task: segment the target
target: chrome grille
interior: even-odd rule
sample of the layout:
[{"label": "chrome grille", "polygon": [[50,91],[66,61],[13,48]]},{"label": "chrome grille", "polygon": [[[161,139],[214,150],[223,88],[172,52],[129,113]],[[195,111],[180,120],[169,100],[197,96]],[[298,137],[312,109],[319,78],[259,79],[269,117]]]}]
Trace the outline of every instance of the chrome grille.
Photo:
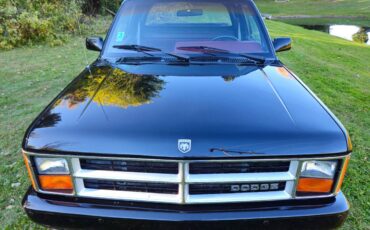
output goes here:
[{"label": "chrome grille", "polygon": [[79,158],[71,157],[69,160],[75,187],[75,196],[119,200],[184,204],[224,203],[281,200],[294,198],[296,178],[299,160],[210,160],[183,161],[150,159],[94,158],[83,157]]}]

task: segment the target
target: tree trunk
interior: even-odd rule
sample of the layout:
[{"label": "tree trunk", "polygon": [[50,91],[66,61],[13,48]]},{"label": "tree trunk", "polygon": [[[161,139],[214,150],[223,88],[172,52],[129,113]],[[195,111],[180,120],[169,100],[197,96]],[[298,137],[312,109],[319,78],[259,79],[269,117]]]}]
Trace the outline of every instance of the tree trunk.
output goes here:
[{"label": "tree trunk", "polygon": [[83,13],[87,15],[95,15],[99,13],[99,10],[101,6],[100,0],[86,0],[83,6]]}]

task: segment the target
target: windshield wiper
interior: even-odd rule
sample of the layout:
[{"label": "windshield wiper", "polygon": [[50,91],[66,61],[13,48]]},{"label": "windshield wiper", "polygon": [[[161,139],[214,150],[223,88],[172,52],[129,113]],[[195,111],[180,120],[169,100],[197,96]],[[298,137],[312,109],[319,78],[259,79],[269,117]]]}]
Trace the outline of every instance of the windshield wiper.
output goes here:
[{"label": "windshield wiper", "polygon": [[265,58],[257,56],[250,55],[237,53],[234,53],[224,49],[214,48],[216,47],[202,46],[184,46],[182,47],[178,47],[175,49],[181,50],[194,52],[198,52],[206,54],[209,54],[213,56],[217,56],[214,54],[221,54],[232,55],[246,58],[249,61],[255,64],[264,64],[265,62]]},{"label": "windshield wiper", "polygon": [[213,152],[222,152],[226,155],[231,154],[229,153],[244,154],[248,154],[255,155],[266,154],[264,153],[257,152],[251,151],[241,151],[229,150],[221,148],[212,148],[208,151]]},{"label": "windshield wiper", "polygon": [[[157,48],[144,46],[140,45],[114,45],[113,48],[128,50],[136,51],[140,52],[157,51],[161,51],[161,50]],[[152,54],[147,54],[150,55]]]},{"label": "windshield wiper", "polygon": [[155,56],[152,54],[147,52],[159,52],[166,55],[174,57],[179,61],[188,63],[190,59],[186,56],[170,53],[165,52],[158,48],[150,47],[139,45],[116,45],[112,47],[114,48],[128,50],[130,50],[140,52],[152,57]]}]

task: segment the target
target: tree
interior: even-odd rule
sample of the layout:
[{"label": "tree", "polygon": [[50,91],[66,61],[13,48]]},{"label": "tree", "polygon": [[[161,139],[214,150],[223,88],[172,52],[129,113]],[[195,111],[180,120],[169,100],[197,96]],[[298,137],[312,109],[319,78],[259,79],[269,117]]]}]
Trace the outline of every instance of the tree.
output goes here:
[{"label": "tree", "polygon": [[368,34],[366,32],[365,28],[361,28],[357,33],[352,36],[353,40],[353,41],[361,43],[367,43],[367,42],[369,39]]},{"label": "tree", "polygon": [[104,69],[92,69],[92,75],[88,75],[78,81],[70,88],[68,90],[64,97],[59,100],[54,106],[57,106],[62,103],[66,103],[67,108],[74,109],[88,100],[91,100],[96,103],[107,106],[112,106],[126,108],[131,107],[135,107],[151,103],[152,99],[159,96],[160,91],[164,88],[165,82],[160,78],[150,75],[137,75],[126,73],[119,69],[104,68]]}]

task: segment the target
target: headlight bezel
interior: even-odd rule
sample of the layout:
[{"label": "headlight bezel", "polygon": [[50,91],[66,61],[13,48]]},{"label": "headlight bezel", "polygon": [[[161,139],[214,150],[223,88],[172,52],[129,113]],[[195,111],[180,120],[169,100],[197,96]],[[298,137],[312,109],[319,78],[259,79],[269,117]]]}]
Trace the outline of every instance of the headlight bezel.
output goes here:
[{"label": "headlight bezel", "polygon": [[[300,199],[318,198],[323,197],[328,197],[335,196],[340,192],[342,184],[344,179],[351,154],[347,154],[347,155],[337,157],[319,158],[315,159],[301,160],[300,172],[297,176],[297,181],[295,194],[295,198]],[[333,180],[332,186],[331,186],[330,190],[331,191],[319,193],[321,192],[299,192],[298,189],[299,180],[302,178],[307,179],[314,178],[312,179],[325,180],[330,180],[330,178],[320,177],[304,177],[304,173],[302,176],[301,172],[303,169],[303,164],[307,161],[335,161],[336,163],[336,168],[333,174],[332,180]]]},{"label": "headlight bezel", "polygon": [[[23,151],[23,155],[25,160],[26,166],[29,170],[29,176],[32,182],[33,187],[35,191],[40,193],[53,195],[74,196],[75,194],[75,187],[70,168],[71,168],[69,156],[64,157],[60,155],[42,154],[31,153],[29,152]],[[51,160],[55,160],[62,159],[65,164],[65,166],[68,170],[68,172],[53,172],[47,173],[40,171],[38,166],[37,159],[42,159],[42,158]],[[69,177],[68,183],[70,184],[70,189],[57,189],[53,190],[43,189],[43,185],[45,180],[41,177],[55,177],[55,179],[62,178],[65,182],[65,178]]]}]

